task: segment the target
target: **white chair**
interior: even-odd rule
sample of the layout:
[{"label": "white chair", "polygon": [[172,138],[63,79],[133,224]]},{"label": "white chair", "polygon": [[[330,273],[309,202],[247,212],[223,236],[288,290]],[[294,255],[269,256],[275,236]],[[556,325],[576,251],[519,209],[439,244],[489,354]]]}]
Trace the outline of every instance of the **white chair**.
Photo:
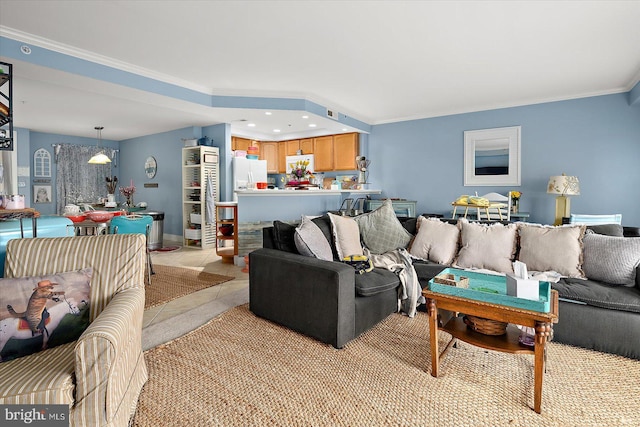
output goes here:
[{"label": "white chair", "polygon": [[506,221],[510,221],[511,208],[512,204],[512,200],[510,196],[506,196],[495,192],[491,192],[480,197],[488,199],[490,203],[487,209],[477,209],[478,220]]}]

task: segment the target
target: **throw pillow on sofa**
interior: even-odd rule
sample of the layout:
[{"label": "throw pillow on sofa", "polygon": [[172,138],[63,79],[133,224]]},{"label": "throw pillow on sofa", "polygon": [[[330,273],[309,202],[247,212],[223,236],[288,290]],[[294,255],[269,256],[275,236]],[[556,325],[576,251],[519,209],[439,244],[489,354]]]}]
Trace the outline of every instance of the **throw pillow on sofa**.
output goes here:
[{"label": "throw pillow on sofa", "polygon": [[406,248],[411,240],[412,236],[402,225],[398,219],[393,208],[391,199],[386,199],[381,206],[373,211],[356,216],[354,219],[358,225],[361,238],[365,246],[374,254],[382,254],[400,248]]},{"label": "throw pillow on sofa", "polygon": [[295,245],[299,253],[303,255],[318,258],[323,260],[332,261],[333,259],[333,254],[329,243],[320,228],[307,216],[303,216],[302,219],[301,225],[295,229],[294,237]]},{"label": "throw pillow on sofa", "polygon": [[640,264],[640,238],[631,238],[608,236],[602,235],[587,231],[583,239],[584,247],[584,261],[583,266],[584,274],[590,279],[602,281],[611,284],[618,284],[632,287],[635,286],[636,276],[636,269]]},{"label": "throw pillow on sofa", "polygon": [[451,224],[441,221],[437,218],[427,218],[420,216],[417,221],[417,234],[409,249],[411,255],[421,259],[435,262],[441,264],[448,265],[452,263],[458,251],[458,245],[460,230],[456,225]]},{"label": "throw pillow on sofa", "polygon": [[519,260],[527,265],[529,271],[554,271],[566,277],[585,278],[582,268],[583,260],[583,238],[585,230],[585,225],[552,226],[529,224],[519,224],[520,245]]},{"label": "throw pillow on sofa", "polygon": [[505,225],[498,223],[488,225],[471,223],[464,219],[458,221],[461,232],[461,243],[457,258],[454,262],[454,266],[462,268],[472,268],[487,269],[504,273],[512,273],[517,241],[517,226],[513,224]]},{"label": "throw pillow on sofa", "polygon": [[359,226],[353,218],[336,215],[328,213],[331,223],[335,246],[339,259],[352,255],[364,255],[360,240]]},{"label": "throw pillow on sofa", "polygon": [[5,361],[28,355],[49,348],[77,340],[89,324],[90,281],[93,269],[82,270],[60,273],[43,276],[5,279],[0,279],[0,330],[0,360]]}]

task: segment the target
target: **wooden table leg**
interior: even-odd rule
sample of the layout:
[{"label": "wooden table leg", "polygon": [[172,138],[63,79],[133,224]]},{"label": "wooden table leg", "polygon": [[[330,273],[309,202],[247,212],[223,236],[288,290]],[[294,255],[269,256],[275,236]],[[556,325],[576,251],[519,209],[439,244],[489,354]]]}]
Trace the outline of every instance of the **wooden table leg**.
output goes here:
[{"label": "wooden table leg", "polygon": [[429,328],[430,336],[431,352],[432,366],[431,373],[433,377],[438,377],[439,358],[438,335],[438,325],[437,310],[436,301],[432,299],[427,299],[427,309],[429,317]]},{"label": "wooden table leg", "polygon": [[541,322],[537,322],[535,328],[536,337],[535,335],[534,362],[534,409],[536,413],[541,413],[542,392],[542,388],[544,369],[544,356],[547,339],[549,337],[551,329],[551,324]]}]

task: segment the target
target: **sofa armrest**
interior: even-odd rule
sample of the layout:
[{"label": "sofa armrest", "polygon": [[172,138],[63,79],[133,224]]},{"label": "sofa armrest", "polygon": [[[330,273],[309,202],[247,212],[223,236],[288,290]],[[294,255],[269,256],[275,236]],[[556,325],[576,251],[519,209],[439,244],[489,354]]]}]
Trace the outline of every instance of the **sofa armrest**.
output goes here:
[{"label": "sofa armrest", "polygon": [[143,288],[129,288],[116,294],[105,308],[79,338],[75,347],[75,367],[76,385],[74,418],[76,425],[104,425],[111,424],[119,411],[128,411],[132,408],[119,408],[120,404],[123,400],[135,371],[143,361],[141,339],[142,321],[144,310],[145,292]]},{"label": "sofa armrest", "polygon": [[355,336],[355,273],[352,267],[343,263],[323,260],[273,249],[262,248],[249,253],[250,310],[257,315],[340,348]]}]

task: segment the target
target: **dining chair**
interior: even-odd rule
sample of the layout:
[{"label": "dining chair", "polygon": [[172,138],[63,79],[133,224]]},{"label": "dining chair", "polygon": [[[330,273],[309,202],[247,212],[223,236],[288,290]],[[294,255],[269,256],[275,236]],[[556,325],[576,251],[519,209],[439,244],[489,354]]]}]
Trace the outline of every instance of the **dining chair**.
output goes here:
[{"label": "dining chair", "polygon": [[490,192],[480,197],[490,200],[489,206],[485,209],[478,209],[478,220],[490,220],[494,221],[498,220],[503,221],[510,221],[512,201],[511,197],[494,192]]},{"label": "dining chair", "polygon": [[149,247],[149,240],[153,217],[149,215],[133,214],[131,215],[124,215],[113,217],[110,222],[110,230],[112,234],[144,234],[146,238],[147,266],[147,284],[151,285],[151,275],[154,274]]}]

